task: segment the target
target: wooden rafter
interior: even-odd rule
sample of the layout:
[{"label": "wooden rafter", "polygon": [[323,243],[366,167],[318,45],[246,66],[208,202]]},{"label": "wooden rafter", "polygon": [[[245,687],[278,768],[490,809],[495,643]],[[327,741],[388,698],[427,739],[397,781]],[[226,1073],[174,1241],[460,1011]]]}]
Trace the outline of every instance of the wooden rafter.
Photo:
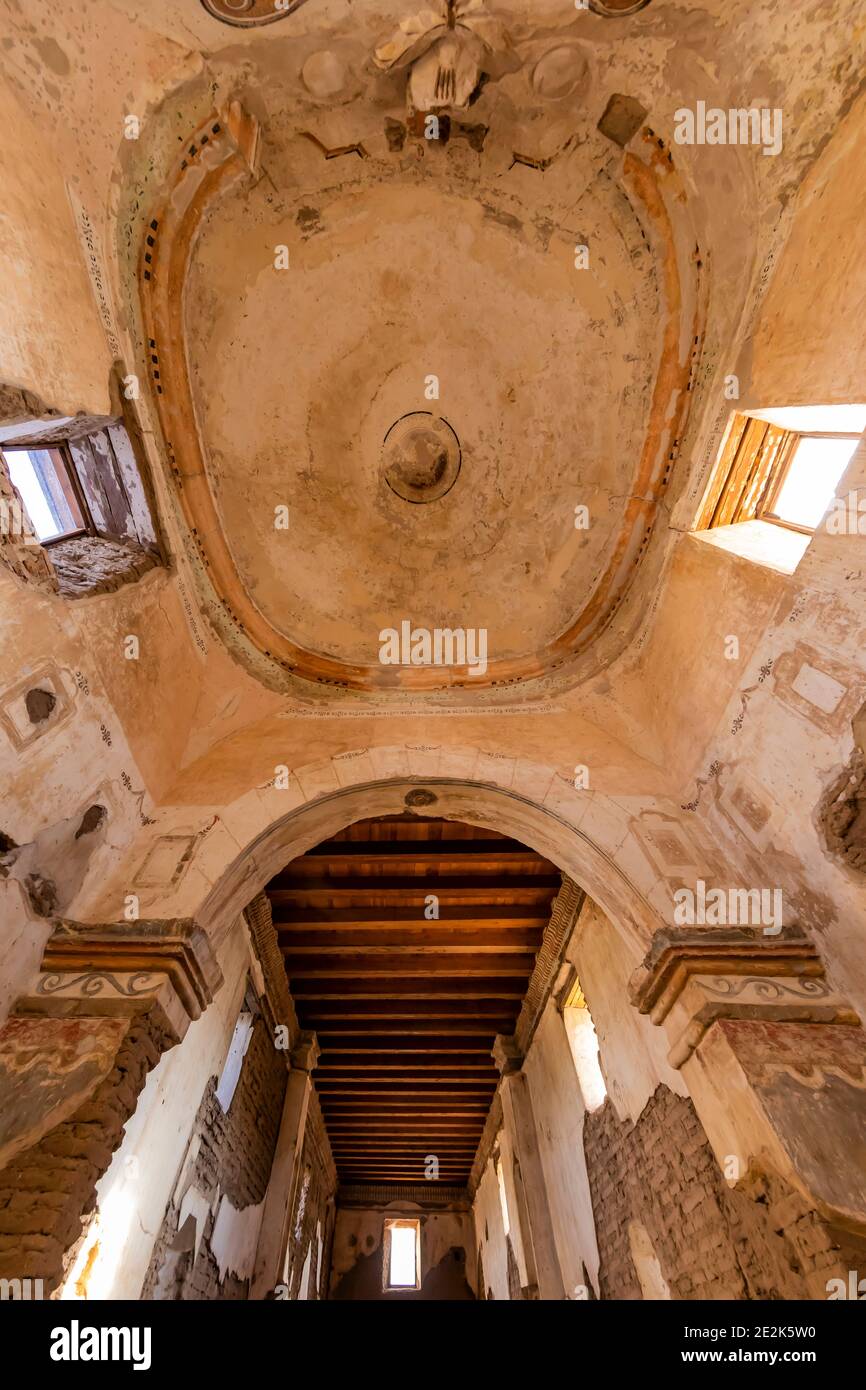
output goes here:
[{"label": "wooden rafter", "polygon": [[[341,1183],[424,1183],[427,1155],[438,1157],[439,1184],[462,1187],[467,1183],[497,1087],[498,1074],[490,1052],[496,1033],[514,1033],[562,880],[552,863],[509,837],[465,825],[425,817],[396,816],[358,823],[297,859],[271,881],[266,891],[300,1027],[316,1031],[322,1052],[313,1078]],[[438,917],[431,916],[431,894],[438,900]]]}]

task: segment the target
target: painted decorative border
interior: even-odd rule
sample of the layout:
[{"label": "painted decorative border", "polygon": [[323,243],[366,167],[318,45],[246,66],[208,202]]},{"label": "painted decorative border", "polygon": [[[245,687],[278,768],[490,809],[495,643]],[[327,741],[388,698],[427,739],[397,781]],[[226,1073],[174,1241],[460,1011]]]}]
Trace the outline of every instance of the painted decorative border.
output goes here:
[{"label": "painted decorative border", "polygon": [[210,16],[222,23],[235,27],[248,28],[266,25],[285,18],[302,7],[308,0],[201,0],[203,7]]},{"label": "painted decorative border", "polygon": [[[185,518],[207,577],[227,619],[258,651],[285,671],[310,682],[363,691],[422,691],[503,686],[550,675],[573,663],[604,631],[625,599],[651,537],[687,421],[691,385],[702,338],[703,307],[698,250],[690,257],[688,286],[682,282],[675,235],[661,183],[673,170],[655,146],[649,163],[626,151],[622,171],[622,189],[653,239],[657,252],[664,318],[660,359],[642,451],[629,492],[620,529],[612,544],[607,565],[586,604],[570,627],[538,654],[491,661],[484,676],[464,668],[406,667],[348,663],[304,648],[273,626],[245,589],[230,550],[208,476],[189,377],[183,310],[184,292],[192,249],[203,222],[224,193],[255,176],[260,132],[257,121],[234,101],[224,114],[215,114],[195,134],[175,167],[168,189],[146,228],[139,275],[151,383],[165,445]],[[682,342],[692,344],[682,361]]]}]

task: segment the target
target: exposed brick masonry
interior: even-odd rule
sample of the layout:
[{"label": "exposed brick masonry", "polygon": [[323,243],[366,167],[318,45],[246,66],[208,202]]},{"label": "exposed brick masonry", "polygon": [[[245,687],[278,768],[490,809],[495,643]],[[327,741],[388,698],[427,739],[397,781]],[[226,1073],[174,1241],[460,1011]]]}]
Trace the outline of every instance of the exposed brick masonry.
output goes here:
[{"label": "exposed brick masonry", "polygon": [[94,1208],[96,1186],[122,1139],[124,1125],[132,1114],[149,1071],[159,1061],[163,1040],[154,1037],[147,1018],[132,1023],[120,1046],[113,1069],[71,1118],[50,1131],[37,1143],[17,1156],[0,1174],[0,1276],[12,1278],[43,1278],[47,1293],[61,1283],[69,1253],[81,1238],[82,1223]]},{"label": "exposed brick masonry", "polygon": [[246,1299],[249,1285],[228,1273],[223,1283],[209,1245],[216,1214],[217,1192],[226,1195],[236,1210],[261,1203],[266,1193],[281,1118],[287,1075],[284,1054],[275,1049],[273,1037],[262,1016],[257,1018],[228,1114],[224,1112],[215,1095],[217,1078],[209,1078],[193,1127],[191,1139],[200,1134],[201,1143],[189,1180],[213,1204],[194,1263],[181,1270],[177,1281],[169,1291],[159,1277],[178,1227],[179,1208],[169,1206],[156,1241],[141,1298],[222,1299]]},{"label": "exposed brick masonry", "polygon": [[746,1191],[727,1186],[691,1102],[660,1086],[647,1104],[636,1125],[618,1121],[610,1102],[585,1120],[584,1141],[599,1246],[601,1298],[640,1299],[642,1295],[630,1252],[629,1223],[635,1220],[645,1226],[673,1299],[789,1299],[826,1297],[826,1280],[848,1267],[851,1258],[808,1204],[774,1177],[749,1178]]}]

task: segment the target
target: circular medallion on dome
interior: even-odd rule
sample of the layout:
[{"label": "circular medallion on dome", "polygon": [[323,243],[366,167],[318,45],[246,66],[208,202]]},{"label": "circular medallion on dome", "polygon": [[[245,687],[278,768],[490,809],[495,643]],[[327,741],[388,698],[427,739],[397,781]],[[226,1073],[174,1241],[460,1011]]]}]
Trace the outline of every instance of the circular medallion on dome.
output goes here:
[{"label": "circular medallion on dome", "polygon": [[404,500],[416,504],[426,504],[440,499],[453,487],[461,468],[461,451],[458,437],[447,421],[428,412],[413,412],[396,421],[386,434],[383,446],[384,477],[391,490]]}]

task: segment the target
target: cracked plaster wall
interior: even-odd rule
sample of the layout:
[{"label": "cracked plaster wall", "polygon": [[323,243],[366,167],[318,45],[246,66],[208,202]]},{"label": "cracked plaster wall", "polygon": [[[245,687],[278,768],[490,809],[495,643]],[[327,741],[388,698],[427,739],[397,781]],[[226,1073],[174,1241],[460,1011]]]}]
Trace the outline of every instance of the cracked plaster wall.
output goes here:
[{"label": "cracked plaster wall", "polygon": [[[416,767],[459,766],[459,749],[478,748],[511,767],[522,756],[558,776],[565,801],[575,763],[586,763],[611,816],[663,808],[673,835],[701,848],[683,862],[744,883],[778,882],[802,924],[817,935],[834,981],[865,1009],[863,874],[834,860],[813,817],[822,797],[854,752],[851,721],[866,693],[863,538],[817,536],[793,579],[785,579],[735,557],[706,553],[687,532],[718,443],[724,406],[707,386],[684,456],[685,475],[660,556],[641,581],[657,588],[632,646],[612,667],[545,714],[482,720],[470,711],[441,721],[405,714],[387,718],[388,745],[420,749]],[[178,570],[74,606],[0,574],[0,613],[4,626],[4,692],[50,669],[67,705],[25,749],[0,732],[3,778],[0,829],[18,845],[42,848],[93,804],[105,804],[109,815],[82,868],[34,853],[34,869],[54,879],[69,910],[95,911],[100,885],[111,882],[108,916],[116,915],[158,833],[195,838],[283,764],[328,767],[328,776],[309,775],[305,797],[339,781],[330,759],[381,744],[382,713],[359,704],[318,725],[244,673],[209,630],[183,558],[184,540],[152,440],[161,506]],[[0,96],[11,130],[0,182],[19,267],[4,315],[4,376],[64,411],[105,412],[111,352],[97,313],[63,180],[67,173],[98,230],[118,343],[130,363],[138,360],[134,306],[124,277],[153,183],[121,128],[130,106],[153,119],[163,140],[162,172],[178,135],[162,99],[176,83],[188,96],[182,127],[242,70],[253,86],[247,41],[220,32],[209,71],[192,40],[203,35],[201,15],[185,28],[165,5],[154,6],[153,30],[130,29],[130,5],[101,5],[98,45],[92,3],[63,18],[41,0],[24,11],[4,0],[9,27]],[[862,373],[860,268],[864,262],[860,160],[864,117],[853,69],[863,45],[863,26],[833,26],[843,9],[824,6],[821,40],[792,83],[794,159],[782,177],[758,156],[736,210],[755,202],[755,224],[730,237],[711,237],[717,284],[740,287],[717,311],[707,369],[715,381],[733,363],[741,376],[744,406],[857,398]],[[799,15],[782,45],[766,42],[781,9],[711,5],[710,33],[729,21],[728,42],[739,53],[747,23],[757,25],[755,53],[746,68],[751,86],[775,100],[798,44],[808,49],[809,22]],[[634,89],[651,109],[662,85],[690,97],[674,45],[654,19],[646,52],[607,52],[593,39],[596,90]],[[7,961],[3,999],[10,1003],[33,974],[46,926],[33,916],[18,878],[0,880]],[[727,151],[715,167],[704,149],[682,157],[708,234],[711,205],[742,173],[742,160]],[[185,880],[193,910],[246,843],[252,820],[229,815],[206,873]],[[827,672],[844,690],[832,711],[811,704],[794,689],[803,665]],[[358,130],[351,111],[338,105],[318,127],[334,145]],[[335,5],[303,11],[303,41],[313,47],[318,16],[336,15]],[[131,631],[145,634],[140,662],[124,661],[122,640]],[[668,904],[682,862],[655,865]],[[726,663],[720,649],[727,632],[741,635],[740,660]],[[805,102],[816,71],[827,77],[819,111]],[[866,487],[863,454],[853,464],[845,486]],[[543,121],[517,128],[545,152]],[[8,152],[28,146],[34,157],[11,171]],[[266,32],[250,43],[268,65]],[[524,190],[540,171],[523,168],[517,174]],[[99,66],[103,43],[116,60]],[[610,847],[625,856],[626,834]]]}]

